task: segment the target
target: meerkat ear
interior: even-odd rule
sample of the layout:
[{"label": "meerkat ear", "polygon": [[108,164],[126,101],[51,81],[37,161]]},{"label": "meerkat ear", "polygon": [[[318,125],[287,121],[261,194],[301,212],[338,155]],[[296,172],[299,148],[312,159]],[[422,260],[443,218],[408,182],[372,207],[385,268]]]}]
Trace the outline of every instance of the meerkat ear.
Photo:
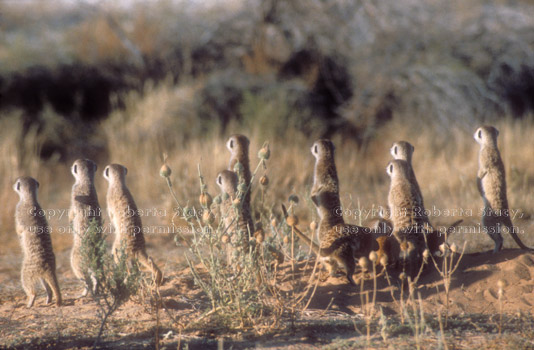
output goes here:
[{"label": "meerkat ear", "polygon": [[495,133],[495,137],[498,137],[499,133],[499,130],[495,128],[494,127]]},{"label": "meerkat ear", "polygon": [[36,179],[35,181],[37,190],[38,188],[39,190],[40,185],[38,181]]},{"label": "meerkat ear", "polygon": [[98,168],[97,164],[94,162],[92,162],[93,166],[94,172],[96,172]]},{"label": "meerkat ear", "polygon": [[123,167],[124,171],[124,175],[127,175],[128,169],[125,167]]},{"label": "meerkat ear", "polygon": [[312,202],[317,206],[319,206],[319,204],[318,197],[316,195],[312,195],[311,198]]}]

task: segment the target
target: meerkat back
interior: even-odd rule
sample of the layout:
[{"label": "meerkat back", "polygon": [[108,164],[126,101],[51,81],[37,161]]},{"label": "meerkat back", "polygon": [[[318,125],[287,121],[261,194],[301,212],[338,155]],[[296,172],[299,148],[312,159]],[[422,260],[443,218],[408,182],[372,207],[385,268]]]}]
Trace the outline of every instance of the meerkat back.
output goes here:
[{"label": "meerkat back", "polygon": [[316,160],[314,168],[314,179],[311,193],[314,194],[321,191],[327,191],[339,194],[339,183],[337,171],[335,163],[335,147],[331,140],[325,139],[319,139],[311,146],[311,151]]},{"label": "meerkat back", "polygon": [[533,250],[522,243],[512,223],[509,213],[504,165],[497,144],[498,130],[492,126],[482,126],[477,129],[474,135],[475,140],[479,143],[480,147],[478,163],[479,163],[479,168],[477,176],[477,186],[483,200],[485,206],[482,217],[482,224],[488,234],[495,244],[493,252],[495,253],[501,250],[503,245],[503,240],[501,232],[505,227],[521,249]]},{"label": "meerkat back", "polygon": [[56,274],[56,264],[50,235],[51,229],[46,220],[45,215],[37,200],[37,192],[39,184],[36,180],[30,177],[19,177],[16,181],[13,187],[19,196],[19,201],[16,207],[15,216],[16,230],[19,237],[24,254],[21,273],[21,280],[23,288],[28,297],[27,307],[32,307],[37,293],[35,287],[36,283],[40,281],[45,289],[47,296],[47,304],[51,302],[52,298],[52,293],[56,300],[56,306],[62,305],[62,298]]},{"label": "meerkat back", "polygon": [[[221,194],[224,196],[225,192],[228,197],[221,203],[222,214],[224,218],[226,227],[224,228],[231,232],[239,230],[242,234],[245,246],[247,246],[249,240],[249,236],[253,231],[253,224],[248,204],[244,198],[240,198],[237,188],[238,182],[238,177],[233,171],[225,170],[219,173],[216,181],[221,190]],[[234,208],[233,203],[237,203],[241,207],[238,213]]]},{"label": "meerkat back", "polygon": [[163,275],[151,257],[147,255],[146,250],[142,222],[137,206],[131,193],[126,185],[126,180],[127,168],[119,164],[110,164],[104,170],[104,177],[108,182],[108,189],[106,198],[107,202],[107,210],[115,230],[115,238],[112,249],[115,258],[125,243],[125,253],[132,258],[136,258],[144,266],[152,271],[154,281],[159,287],[163,280]]},{"label": "meerkat back", "polygon": [[[74,273],[77,278],[83,281],[85,288],[81,296],[86,296],[90,287],[95,294],[98,287],[98,282],[93,271],[88,271],[84,261],[84,252],[93,248],[86,245],[86,234],[90,228],[97,231],[91,233],[101,237],[102,225],[101,211],[96,190],[94,184],[94,179],[97,166],[92,160],[86,159],[78,159],[73,164],[70,171],[75,179],[71,194],[71,205],[69,213],[69,217],[73,231],[74,236],[73,241],[73,247],[71,253],[71,265]],[[90,275],[92,286],[87,284],[86,277],[87,272]]]}]

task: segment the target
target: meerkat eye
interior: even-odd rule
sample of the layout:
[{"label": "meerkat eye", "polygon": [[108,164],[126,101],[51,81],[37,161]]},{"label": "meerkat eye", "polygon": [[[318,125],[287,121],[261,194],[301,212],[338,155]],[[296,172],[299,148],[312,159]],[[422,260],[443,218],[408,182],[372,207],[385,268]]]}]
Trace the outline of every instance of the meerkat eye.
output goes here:
[{"label": "meerkat eye", "polygon": [[388,168],[388,173],[391,174],[393,173],[393,164],[390,164]]},{"label": "meerkat eye", "polygon": [[398,147],[396,145],[394,148],[394,155],[397,155],[397,151]]},{"label": "meerkat eye", "polygon": [[235,147],[233,146],[234,142],[232,138],[229,143],[229,147],[231,148]]},{"label": "meerkat eye", "polygon": [[478,138],[481,139],[482,137],[482,131],[483,130],[479,129],[478,134]]},{"label": "meerkat eye", "polygon": [[219,175],[217,179],[217,183],[220,185],[222,185],[222,176]]},{"label": "meerkat eye", "polygon": [[314,145],[314,153],[317,154],[318,152],[318,146],[316,145]]},{"label": "meerkat eye", "polygon": [[105,178],[109,178],[109,167],[106,167],[104,172],[104,176]]},{"label": "meerkat eye", "polygon": [[77,165],[75,165],[74,164],[73,169],[74,174],[77,174]]},{"label": "meerkat eye", "polygon": [[17,181],[16,186],[16,190],[19,191],[20,191],[20,181]]}]

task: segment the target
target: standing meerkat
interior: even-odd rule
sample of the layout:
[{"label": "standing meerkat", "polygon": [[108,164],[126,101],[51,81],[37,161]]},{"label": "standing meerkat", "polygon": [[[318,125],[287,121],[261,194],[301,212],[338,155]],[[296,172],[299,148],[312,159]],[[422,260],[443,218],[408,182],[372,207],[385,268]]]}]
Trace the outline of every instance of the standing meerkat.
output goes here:
[{"label": "standing meerkat", "polygon": [[[231,154],[229,163],[228,170],[236,172],[236,169],[234,169],[237,163],[241,164],[243,168],[242,173],[243,180],[246,186],[250,185],[251,178],[251,174],[249,156],[249,147],[250,143],[247,137],[243,135],[239,134],[235,134],[230,136],[226,144],[227,147]],[[246,194],[245,199],[250,207],[250,189]]]},{"label": "standing meerkat", "polygon": [[[223,170],[217,175],[216,182],[220,189],[222,195],[227,194],[228,198],[224,199],[221,205],[221,213],[225,223],[225,230],[235,234],[230,234],[234,239],[242,235],[245,248],[248,247],[249,237],[249,232],[252,232],[253,228],[253,223],[250,211],[250,207],[243,197],[238,191],[238,177],[235,172],[228,170]],[[236,208],[240,205],[240,209]]]},{"label": "standing meerkat", "polygon": [[501,250],[503,245],[503,239],[501,232],[505,227],[518,245],[523,249],[531,249],[524,245],[515,232],[509,213],[509,209],[506,190],[505,170],[497,144],[497,139],[499,132],[494,126],[481,126],[476,131],[474,135],[475,140],[480,144],[479,159],[478,157],[479,168],[477,178],[477,187],[483,199],[484,205],[484,209],[482,217],[482,225],[495,244],[493,252],[495,253]]},{"label": "standing meerkat", "polygon": [[424,220],[428,225],[430,229],[433,229],[425,210],[424,201],[421,190],[414,172],[412,162],[413,153],[415,148],[409,142],[405,141],[398,141],[393,143],[390,152],[394,159],[398,159],[403,160],[407,162],[409,167],[409,177],[413,187],[416,203],[417,212]]},{"label": "standing meerkat", "polygon": [[38,202],[37,195],[39,184],[36,180],[30,177],[19,177],[16,181],[13,187],[19,196],[19,201],[16,207],[15,216],[16,231],[19,237],[22,248],[24,254],[21,273],[21,279],[23,288],[28,298],[27,306],[28,308],[33,306],[36,295],[35,286],[39,279],[46,292],[47,296],[46,304],[50,303],[52,299],[52,293],[55,298],[57,307],[62,304],[62,298],[56,274],[56,263],[50,235],[51,230],[44,215],[44,212]]},{"label": "standing meerkat", "polygon": [[425,249],[425,222],[424,218],[417,214],[418,201],[411,177],[410,167],[407,161],[398,159],[390,161],[386,169],[391,181],[388,197],[388,203],[390,211],[390,218],[393,224],[393,234],[397,239],[400,245],[400,256],[404,262],[408,264],[408,271],[412,277],[419,268],[422,261],[422,254]]},{"label": "standing meerkat", "polygon": [[112,164],[105,167],[103,175],[109,184],[107,192],[107,210],[115,230],[115,239],[112,248],[115,259],[124,241],[125,247],[125,252],[130,258],[135,258],[144,266],[151,270],[156,285],[161,285],[162,279],[162,274],[160,270],[154,262],[152,258],[147,255],[146,250],[141,217],[140,216],[134,199],[126,185],[126,180],[127,168],[118,164]]},{"label": "standing meerkat", "polygon": [[[71,253],[71,266],[76,277],[84,283],[85,287],[81,297],[86,296],[90,288],[96,294],[98,287],[98,282],[93,271],[87,271],[87,267],[84,264],[82,250],[93,249],[84,245],[85,234],[90,227],[93,220],[95,229],[99,231],[95,232],[100,238],[102,228],[101,209],[94,183],[95,173],[97,169],[96,163],[88,159],[78,159],[73,164],[71,168],[71,172],[75,179],[71,194],[71,204],[69,212],[69,220],[74,233],[73,242],[73,247]],[[89,272],[92,284],[93,285],[89,286],[85,278]]]},{"label": "standing meerkat", "polygon": [[[351,284],[355,285],[352,275],[355,271],[355,258],[368,255],[371,250],[376,250],[378,246],[369,228],[346,224],[343,218],[341,204],[339,196],[339,184],[335,161],[335,147],[329,139],[320,139],[313,144],[311,151],[316,159],[311,197],[316,207],[320,220],[318,228],[321,255],[327,255],[327,266],[331,276],[335,273],[336,268],[339,264],[345,270],[347,279]],[[310,245],[312,241],[299,235]]]},{"label": "standing meerkat", "polygon": [[311,192],[312,196],[315,193],[322,191],[326,191],[339,194],[339,182],[334,157],[335,147],[331,140],[327,139],[319,139],[311,146],[311,151],[316,160],[314,168],[314,173],[313,184]]}]

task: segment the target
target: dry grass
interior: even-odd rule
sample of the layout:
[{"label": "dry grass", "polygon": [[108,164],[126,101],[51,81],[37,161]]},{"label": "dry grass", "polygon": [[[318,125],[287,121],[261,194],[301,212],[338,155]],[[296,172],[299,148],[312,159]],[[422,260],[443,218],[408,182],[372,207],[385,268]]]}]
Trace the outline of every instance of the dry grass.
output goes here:
[{"label": "dry grass", "polygon": [[[250,157],[253,164],[266,135],[274,135],[270,142],[272,152],[271,165],[267,172],[270,182],[265,201],[277,209],[292,192],[304,199],[295,211],[306,223],[314,219],[315,213],[308,197],[311,184],[314,160],[309,149],[316,136],[306,137],[299,133],[284,138],[257,128],[250,129],[235,123],[223,133],[216,122],[208,124],[195,118],[193,97],[199,85],[193,84],[174,87],[169,83],[157,87],[147,86],[143,96],[133,92],[128,99],[124,110],[117,109],[99,127],[107,145],[108,159],[99,159],[99,169],[112,162],[124,164],[129,170],[128,182],[140,208],[164,208],[171,212],[172,204],[158,174],[164,152],[169,155],[168,162],[172,169],[177,194],[182,203],[198,206],[199,188],[197,166],[200,165],[210,191],[213,196],[219,191],[214,182],[216,174],[227,166],[228,152],[224,145],[230,133],[241,133],[248,135],[251,141]],[[421,130],[417,120],[399,120],[391,122],[378,130],[375,138],[362,148],[349,138],[333,137],[337,148],[336,156],[344,206],[349,209],[370,209],[386,205],[389,181],[384,169],[390,158],[389,147],[394,140],[407,140],[415,146],[414,167],[428,208],[458,210],[452,217],[434,215],[433,222],[446,225],[461,217],[466,225],[477,225],[482,202],[475,185],[478,146],[472,138],[476,125],[469,128],[434,129],[431,125]],[[39,159],[40,138],[32,129],[22,138],[20,118],[17,114],[2,117],[1,157],[2,187],[0,195],[4,205],[0,217],[6,241],[15,241],[12,216],[17,197],[10,187],[18,175],[30,175],[35,177],[41,182],[40,195],[41,204],[44,208],[57,209],[68,208],[72,180],[69,169],[70,164],[61,164],[54,157],[45,161]],[[534,180],[534,164],[530,161],[534,140],[530,135],[534,132],[534,125],[531,120],[502,119],[496,125],[500,131],[499,144],[507,169],[508,193],[511,208],[521,210],[525,219],[516,221],[521,228],[525,228],[534,210],[530,200],[530,188]],[[469,238],[468,252],[490,246],[490,241],[484,234]],[[145,217],[145,224],[170,224],[170,214],[166,217]],[[101,204],[105,203],[105,184],[98,172],[97,183]],[[355,223],[365,219],[353,212],[347,212],[347,221]],[[54,239],[55,245],[66,248],[70,245],[69,239]],[[65,219],[51,218],[51,224],[68,225]],[[259,200],[259,187],[255,183],[253,199]],[[460,216],[460,209],[472,210],[473,215]],[[464,238],[452,236],[461,242]]]}]

